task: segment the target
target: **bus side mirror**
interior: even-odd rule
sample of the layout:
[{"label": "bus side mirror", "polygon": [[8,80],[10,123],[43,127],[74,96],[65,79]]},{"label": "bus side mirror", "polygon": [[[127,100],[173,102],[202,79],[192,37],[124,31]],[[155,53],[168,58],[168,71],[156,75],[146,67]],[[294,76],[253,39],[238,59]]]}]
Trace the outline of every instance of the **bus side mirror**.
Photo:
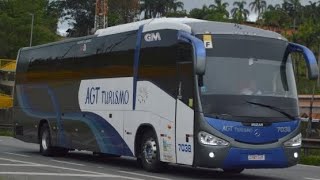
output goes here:
[{"label": "bus side mirror", "polygon": [[308,71],[309,79],[314,80],[314,79],[318,79],[319,73],[319,71],[316,59],[314,55],[311,50],[304,46],[299,44],[293,43],[290,42],[288,47],[289,49],[289,53],[295,52],[303,54],[305,60],[308,68]]},{"label": "bus side mirror", "polygon": [[201,40],[190,34],[184,31],[179,31],[178,34],[178,40],[189,43],[193,46],[193,50],[194,66],[196,74],[200,75],[204,75],[205,74],[206,64],[206,50],[204,44]]}]

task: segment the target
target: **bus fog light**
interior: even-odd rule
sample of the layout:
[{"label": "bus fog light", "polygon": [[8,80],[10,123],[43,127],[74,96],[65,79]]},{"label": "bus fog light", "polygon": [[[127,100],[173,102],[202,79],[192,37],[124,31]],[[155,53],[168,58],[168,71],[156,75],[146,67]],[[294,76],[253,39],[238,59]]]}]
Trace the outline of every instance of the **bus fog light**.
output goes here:
[{"label": "bus fog light", "polygon": [[210,158],[214,158],[215,156],[216,155],[212,152],[210,152],[209,155]]},{"label": "bus fog light", "polygon": [[295,152],[294,154],[294,158],[296,158],[296,160],[299,156],[298,152]]},{"label": "bus fog light", "polygon": [[228,146],[229,144],[230,143],[226,141],[211,134],[207,133],[203,131],[201,131],[200,133],[199,131],[198,137],[199,141],[203,144],[205,145],[220,146]]},{"label": "bus fog light", "polygon": [[288,147],[296,147],[301,146],[302,142],[302,138],[301,133],[299,134],[293,138],[285,142],[284,145]]}]

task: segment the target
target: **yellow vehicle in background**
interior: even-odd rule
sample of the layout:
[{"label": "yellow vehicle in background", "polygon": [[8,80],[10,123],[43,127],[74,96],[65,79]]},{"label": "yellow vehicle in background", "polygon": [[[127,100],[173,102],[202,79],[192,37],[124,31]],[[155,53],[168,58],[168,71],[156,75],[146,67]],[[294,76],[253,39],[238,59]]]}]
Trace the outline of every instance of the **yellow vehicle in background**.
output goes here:
[{"label": "yellow vehicle in background", "polygon": [[0,109],[7,109],[12,107],[13,105],[13,100],[12,96],[15,78],[16,62],[16,60],[0,59]]}]

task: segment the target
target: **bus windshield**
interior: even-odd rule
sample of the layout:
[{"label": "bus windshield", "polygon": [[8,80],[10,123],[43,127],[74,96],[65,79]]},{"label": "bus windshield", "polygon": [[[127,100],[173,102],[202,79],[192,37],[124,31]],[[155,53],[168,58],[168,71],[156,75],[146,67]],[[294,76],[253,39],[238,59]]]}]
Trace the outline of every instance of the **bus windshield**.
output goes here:
[{"label": "bus windshield", "polygon": [[[266,39],[252,38],[244,39],[219,37],[214,39],[215,45],[212,49],[207,49],[207,61],[206,72],[203,78],[203,86],[200,88],[201,92],[203,110],[206,115],[227,115],[227,119],[238,120],[253,120],[258,121],[266,117],[270,120],[288,120],[288,116],[297,117],[297,94],[293,68],[291,59],[285,54],[287,45],[285,41]],[[265,108],[269,106],[280,109],[282,113],[271,108]]]}]

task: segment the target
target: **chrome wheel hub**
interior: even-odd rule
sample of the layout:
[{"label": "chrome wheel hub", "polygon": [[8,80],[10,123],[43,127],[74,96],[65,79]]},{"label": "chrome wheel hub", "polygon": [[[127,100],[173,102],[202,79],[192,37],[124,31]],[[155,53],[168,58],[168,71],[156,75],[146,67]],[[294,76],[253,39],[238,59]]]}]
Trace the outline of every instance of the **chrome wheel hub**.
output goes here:
[{"label": "chrome wheel hub", "polygon": [[48,144],[49,136],[47,131],[45,131],[44,133],[43,131],[41,142],[41,144],[43,148],[43,150],[47,150],[48,148]]},{"label": "chrome wheel hub", "polygon": [[156,159],[157,151],[157,146],[156,141],[152,138],[151,138],[145,142],[143,146],[143,153],[144,159],[145,159],[147,163],[152,164],[152,162]]}]

